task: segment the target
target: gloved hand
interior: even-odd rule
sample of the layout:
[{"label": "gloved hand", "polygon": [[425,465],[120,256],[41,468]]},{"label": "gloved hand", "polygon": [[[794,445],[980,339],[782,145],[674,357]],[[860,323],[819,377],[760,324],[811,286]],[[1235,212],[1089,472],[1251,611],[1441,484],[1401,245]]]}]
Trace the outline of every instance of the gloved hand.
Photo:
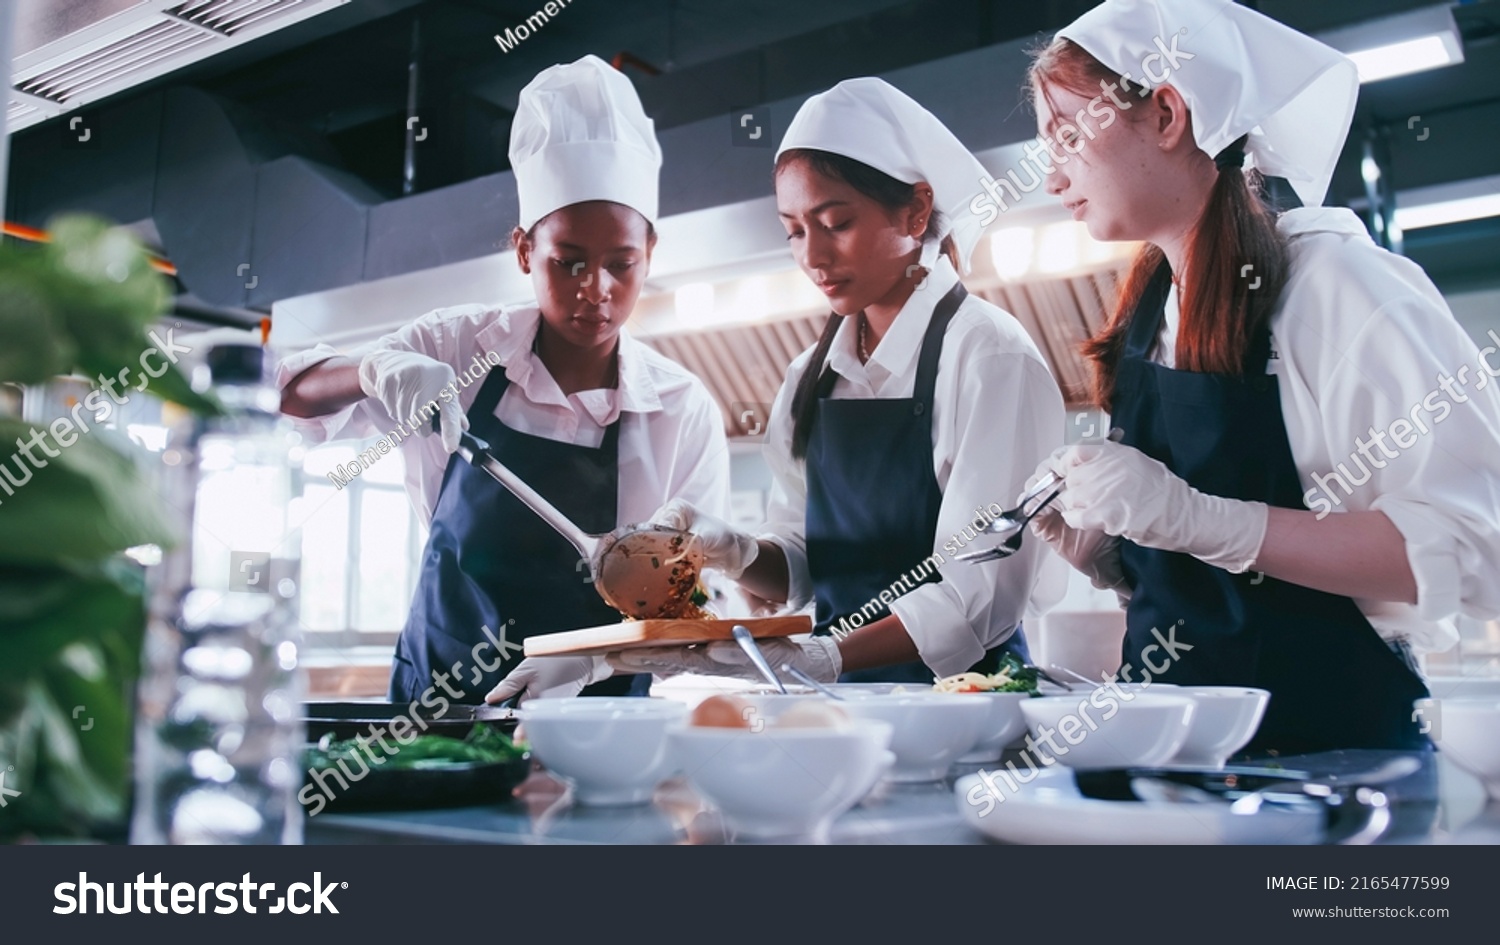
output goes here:
[{"label": "gloved hand", "polygon": [[1267,531],[1268,509],[1265,503],[1230,499],[1199,492],[1161,463],[1134,448],[1111,442],[1069,446],[1056,452],[1043,464],[1066,480],[1063,491],[1055,502],[1068,527],[1126,538],[1142,546],[1190,554],[1210,564],[1235,573],[1246,571],[1254,564]]},{"label": "gloved hand", "polygon": [[[398,423],[414,422],[413,417],[420,418],[419,409],[428,404],[436,404],[440,421],[442,445],[449,454],[458,448],[461,431],[468,429],[468,421],[456,397],[442,399],[440,392],[455,382],[456,373],[450,365],[418,353],[393,349],[375,349],[360,360],[358,375],[361,388],[367,396],[375,398]],[[424,435],[430,432],[430,421],[417,424]]]},{"label": "gloved hand", "polygon": [[686,500],[674,499],[661,508],[651,519],[651,523],[691,532],[699,538],[705,557],[705,566],[719,570],[732,579],[738,579],[758,555],[759,545],[755,537],[738,531],[726,522],[698,510]]},{"label": "gloved hand", "polygon": [[485,698],[486,703],[496,704],[520,693],[519,704],[529,698],[565,698],[575,696],[586,686],[610,677],[614,671],[601,656],[549,656],[523,659]]},{"label": "gloved hand", "polygon": [[[1120,596],[1122,603],[1130,598],[1130,588],[1124,578],[1119,551],[1120,539],[1102,531],[1074,529],[1068,525],[1058,507],[1058,500],[1054,500],[1032,518],[1030,526],[1033,533],[1047,542],[1065,560],[1090,579],[1095,587],[1105,590],[1113,590]],[[1025,495],[1051,470],[1046,459],[1026,485]]]},{"label": "gloved hand", "polygon": [[[684,647],[657,647],[621,651],[607,656],[608,663],[618,671],[631,673],[648,672],[661,676],[689,673],[745,678],[758,681],[762,678],[742,649],[734,641]],[[786,662],[821,682],[835,682],[842,671],[842,657],[833,636],[804,636],[756,640],[758,645],[773,669],[779,672],[782,664]]]}]

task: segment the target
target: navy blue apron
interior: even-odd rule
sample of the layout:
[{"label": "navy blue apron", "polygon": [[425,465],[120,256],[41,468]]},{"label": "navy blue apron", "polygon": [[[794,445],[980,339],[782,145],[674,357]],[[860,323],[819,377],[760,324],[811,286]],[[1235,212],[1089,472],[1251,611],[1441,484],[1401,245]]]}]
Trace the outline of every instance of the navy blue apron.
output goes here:
[{"label": "navy blue apron", "polygon": [[[390,688],[392,702],[409,703],[435,684],[435,672],[447,673],[463,697],[455,701],[440,688],[436,693],[454,701],[477,704],[522,659],[518,649],[507,645],[502,655],[492,643],[481,648],[476,661],[473,648],[487,640],[483,627],[512,644],[538,634],[618,623],[622,616],[599,599],[575,548],[487,474],[454,454],[446,467],[408,619],[397,644]],[[515,431],[502,424],[493,413],[509,383],[502,368],[490,371],[468,413],[471,432],[490,443],[492,454],[587,533],[604,533],[616,528],[618,481],[618,420],[607,429],[600,448],[581,447]],[[613,677],[584,689],[584,695],[644,693],[650,675]]]},{"label": "navy blue apron", "polygon": [[[1266,689],[1272,694],[1262,725],[1246,752],[1290,754],[1339,749],[1425,749],[1431,745],[1413,720],[1413,701],[1429,695],[1408,657],[1385,643],[1351,599],[1249,572],[1236,575],[1186,555],[1121,542],[1123,572],[1132,590],[1122,657],[1136,679],[1143,668],[1160,680],[1185,685],[1242,685]],[[1172,273],[1163,263],[1133,313],[1113,395],[1112,425],[1124,430],[1123,442],[1158,460],[1197,489],[1208,494],[1303,510],[1302,489],[1284,425],[1277,377],[1265,373],[1271,349],[1270,328],[1264,327],[1248,351],[1243,377],[1169,369],[1148,359],[1160,331]],[[1170,659],[1161,639],[1171,640],[1193,646]]]},{"label": "navy blue apron", "polygon": [[[960,282],[937,303],[923,338],[912,397],[903,399],[834,399],[830,396],[838,374],[827,368],[819,380],[815,419],[806,458],[807,484],[806,549],[816,602],[816,633],[824,634],[875,600],[902,576],[926,570],[919,584],[942,581],[940,570],[923,563],[933,555],[942,494],[934,472],[931,421],[935,385],[946,328],[967,294]],[[933,682],[934,674],[922,661],[843,673],[841,682]],[[1024,635],[1019,625],[1012,636],[977,663],[973,671],[995,672],[1002,652],[1012,651],[1029,663]],[[883,605],[865,624],[889,615],[889,608]]]}]

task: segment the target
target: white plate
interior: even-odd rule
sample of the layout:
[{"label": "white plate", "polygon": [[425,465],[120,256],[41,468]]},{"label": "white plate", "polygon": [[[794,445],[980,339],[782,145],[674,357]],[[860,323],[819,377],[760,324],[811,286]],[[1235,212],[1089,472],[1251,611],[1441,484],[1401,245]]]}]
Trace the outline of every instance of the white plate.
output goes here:
[{"label": "white plate", "polygon": [[1005,796],[998,802],[977,774],[960,777],[955,786],[955,798],[961,815],[972,828],[995,841],[1023,844],[1315,844],[1323,837],[1323,813],[1317,809],[1301,811],[1270,809],[1251,815],[1231,814],[1228,804],[1177,804],[1136,801],[1109,801],[1085,797],[1079,792],[1071,770],[1057,766],[1041,768],[1033,780],[1010,793],[1006,781],[991,772],[995,785]]}]

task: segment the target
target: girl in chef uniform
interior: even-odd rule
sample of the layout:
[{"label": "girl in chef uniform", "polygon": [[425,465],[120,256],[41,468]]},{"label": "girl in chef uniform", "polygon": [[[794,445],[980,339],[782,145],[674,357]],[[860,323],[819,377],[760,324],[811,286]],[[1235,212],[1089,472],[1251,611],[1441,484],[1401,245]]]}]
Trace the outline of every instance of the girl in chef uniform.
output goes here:
[{"label": "girl in chef uniform", "polygon": [[593,55],[576,62],[546,69],[521,91],[509,154],[517,178],[520,223],[512,235],[519,265],[532,279],[539,304],[514,308],[468,305],[436,310],[380,340],[356,362],[325,346],[287,359],[279,369],[286,412],[316,419],[302,425],[319,439],[379,435],[403,425],[424,429],[423,405],[437,403],[442,433],[406,439],[407,492],[430,526],[417,589],[396,653],[390,689],[393,701],[409,702],[441,682],[476,704],[498,684],[495,696],[624,692],[650,680],[616,677],[600,657],[519,661],[519,642],[531,635],[618,622],[619,615],[599,599],[572,546],[486,474],[453,455],[463,428],[489,443],[496,457],[587,532],[600,533],[647,518],[668,499],[684,496],[722,514],[727,505],[728,457],[721,413],[700,380],[622,332],[647,277],[658,210],[659,145],[629,80]]},{"label": "girl in chef uniform", "polygon": [[[1046,556],[1038,542],[1008,560],[973,566],[952,563],[952,552],[976,540],[976,530],[1017,492],[1037,462],[1062,442],[1063,406],[1058,387],[1034,344],[1012,316],[965,291],[955,266],[965,267],[984,225],[968,205],[986,171],[945,126],[912,99],[878,78],[850,79],[803,104],[776,153],[777,206],[795,260],[828,298],[833,311],[817,344],[794,360],[770,413],[765,451],[775,482],[765,533],[740,533],[691,500],[672,502],[656,520],[695,531],[703,541],[708,560],[756,596],[796,607],[815,602],[817,633],[809,638],[761,641],[773,666],[789,663],[819,679],[923,681],[972,669],[993,670],[1003,650],[1026,654],[1020,623]],[[613,658],[622,669],[755,676],[733,643],[700,648],[623,653]]]},{"label": "girl in chef uniform", "polygon": [[[1097,397],[1124,440],[1062,449],[1037,469],[1067,477],[1056,512],[1037,519],[1037,531],[1096,582],[1128,597],[1124,663],[1173,684],[1255,685],[1272,695],[1252,751],[1303,752],[1344,748],[1419,749],[1429,745],[1413,714],[1413,701],[1429,695],[1411,653],[1449,648],[1457,639],[1451,617],[1500,615],[1500,395],[1482,357],[1419,266],[1375,246],[1353,212],[1320,207],[1351,120],[1359,82],[1354,64],[1324,45],[1228,0],[1122,0],[1097,7],[1063,30],[1037,57],[1030,73],[1039,125],[1058,162],[1047,186],[1098,239],[1144,241],[1105,329],[1087,345]],[[1250,169],[1286,179],[1305,206],[1276,216],[1263,202]]]}]

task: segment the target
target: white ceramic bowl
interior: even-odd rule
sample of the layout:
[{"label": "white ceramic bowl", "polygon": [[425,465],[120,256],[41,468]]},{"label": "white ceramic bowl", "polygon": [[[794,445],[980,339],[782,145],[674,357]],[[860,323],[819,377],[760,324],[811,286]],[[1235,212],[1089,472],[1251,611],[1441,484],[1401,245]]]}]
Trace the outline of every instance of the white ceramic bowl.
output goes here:
[{"label": "white ceramic bowl", "polygon": [[674,773],[666,743],[667,729],[682,723],[688,712],[686,705],[674,700],[642,698],[591,698],[538,699],[525,702],[519,712],[532,751],[545,767],[572,784],[576,802],[597,807],[648,803],[657,784]]},{"label": "white ceramic bowl", "polygon": [[1196,702],[1187,696],[1141,692],[1129,694],[1129,700],[1117,698],[1106,688],[1069,697],[1055,697],[1028,699],[1020,705],[1034,739],[1048,755],[1054,753],[1047,743],[1058,746],[1055,755],[1057,762],[1075,768],[1154,766],[1166,763],[1179,751],[1189,735]]},{"label": "white ceramic bowl", "polygon": [[779,728],[770,724],[759,730],[690,726],[675,727],[666,737],[675,765],[699,794],[721,811],[728,825],[742,835],[758,838],[820,836],[833,819],[862,800],[892,760],[886,748],[892,734],[888,724],[856,719],[851,724],[835,728]]},{"label": "white ceramic bowl", "polygon": [[1439,702],[1439,713],[1434,720],[1433,734],[1442,753],[1460,767],[1478,777],[1483,783],[1491,799],[1500,801],[1500,728],[1500,698],[1467,697],[1441,700],[1418,700],[1417,705],[1432,701]]},{"label": "white ceramic bowl", "polygon": [[960,694],[986,702],[988,713],[981,724],[979,741],[957,760],[961,763],[987,763],[998,761],[1006,748],[1024,736],[1027,731],[1027,723],[1020,707],[1023,702],[1033,697],[1027,692],[981,692]]},{"label": "white ceramic bowl", "polygon": [[1263,689],[1228,686],[1207,686],[1203,687],[1185,687],[1170,691],[1170,695],[1186,695],[1196,703],[1189,734],[1185,742],[1171,760],[1170,764],[1208,767],[1222,767],[1227,759],[1252,739],[1263,717],[1271,694]]},{"label": "white ceramic bowl", "polygon": [[975,746],[982,736],[991,708],[987,700],[971,698],[971,694],[924,692],[896,694],[850,692],[850,697],[840,706],[853,716],[887,722],[894,728],[890,747],[897,759],[887,779],[897,782],[923,782],[943,779],[952,764]]}]

